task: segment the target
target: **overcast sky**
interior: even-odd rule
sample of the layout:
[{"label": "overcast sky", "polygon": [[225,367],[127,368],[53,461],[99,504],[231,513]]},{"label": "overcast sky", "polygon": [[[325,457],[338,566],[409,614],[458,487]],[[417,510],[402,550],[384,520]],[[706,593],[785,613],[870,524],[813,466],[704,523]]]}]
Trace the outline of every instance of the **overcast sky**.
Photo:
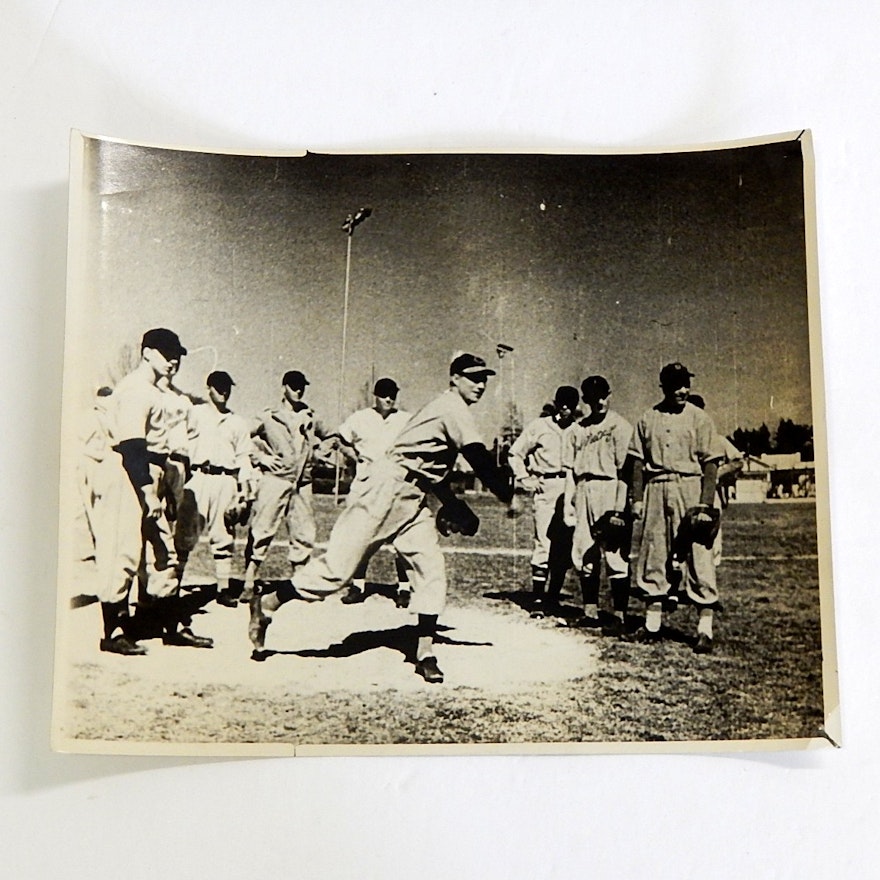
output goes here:
[{"label": "overcast sky", "polygon": [[[633,421],[659,398],[657,371],[667,361],[682,360],[696,375],[693,388],[703,394],[721,432],[786,418],[811,423],[804,230],[803,166],[799,141],[719,151],[635,156],[510,156],[476,155],[245,157],[159,150],[106,142],[88,142],[83,219],[90,233],[85,283],[91,313],[89,339],[71,341],[85,349],[80,398],[103,381],[123,345],[137,345],[143,331],[155,325],[175,328],[190,351],[178,380],[185,390],[200,391],[211,367],[229,370],[237,382],[231,406],[248,416],[278,401],[283,371],[300,368],[312,382],[307,398],[328,423],[361,404],[363,384],[386,374],[399,381],[402,406],[414,410],[446,386],[450,356],[460,349],[481,354],[501,372],[476,410],[489,441],[512,394],[528,420],[560,384],[577,384],[589,373],[605,374],[614,390],[613,406]],[[339,395],[346,247],[345,216],[365,205],[374,212],[353,234],[345,380]],[[515,348],[500,365],[495,350],[500,341]]]}]

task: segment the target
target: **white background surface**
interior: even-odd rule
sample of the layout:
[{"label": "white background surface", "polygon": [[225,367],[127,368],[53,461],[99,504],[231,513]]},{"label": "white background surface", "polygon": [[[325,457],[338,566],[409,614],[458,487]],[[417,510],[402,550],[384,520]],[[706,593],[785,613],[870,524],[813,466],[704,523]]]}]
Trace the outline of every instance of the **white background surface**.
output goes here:
[{"label": "white background surface", "polygon": [[[242,2],[3,0],[0,26],[2,372],[3,600],[0,610],[3,698],[0,702],[0,874],[4,877],[505,877],[874,877],[878,863],[878,619],[875,498],[876,464],[878,233],[878,19],[871,3],[765,2],[448,2],[444,3]],[[314,150],[611,148],[715,141],[812,128],[817,162],[818,231],[832,488],[832,516],[844,748],[838,751],[729,756],[206,760],[61,756],[48,751],[54,600],[57,464],[65,270],[67,134],[71,127],[137,141],[244,151],[309,148]]]}]

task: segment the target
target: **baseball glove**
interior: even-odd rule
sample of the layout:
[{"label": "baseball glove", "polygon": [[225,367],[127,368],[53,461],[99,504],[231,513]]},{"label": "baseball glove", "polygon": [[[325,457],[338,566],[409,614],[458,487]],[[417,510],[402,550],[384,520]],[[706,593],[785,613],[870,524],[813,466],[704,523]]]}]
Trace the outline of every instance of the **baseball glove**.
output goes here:
[{"label": "baseball glove", "polygon": [[436,515],[436,523],[438,531],[443,535],[460,534],[467,536],[473,536],[477,533],[480,522],[479,518],[463,500],[457,498],[453,501],[449,501],[441,506]]},{"label": "baseball glove", "polygon": [[230,504],[224,513],[224,520],[227,530],[232,531],[237,526],[243,526],[247,523],[250,513],[252,503],[239,499]]},{"label": "baseball glove", "polygon": [[602,549],[611,552],[619,551],[628,539],[631,526],[630,520],[625,512],[609,510],[600,516],[592,526],[591,531],[593,538]]},{"label": "baseball glove", "polygon": [[697,543],[707,548],[711,548],[720,528],[721,512],[718,508],[702,505],[688,509],[680,527],[684,540],[689,543]]}]

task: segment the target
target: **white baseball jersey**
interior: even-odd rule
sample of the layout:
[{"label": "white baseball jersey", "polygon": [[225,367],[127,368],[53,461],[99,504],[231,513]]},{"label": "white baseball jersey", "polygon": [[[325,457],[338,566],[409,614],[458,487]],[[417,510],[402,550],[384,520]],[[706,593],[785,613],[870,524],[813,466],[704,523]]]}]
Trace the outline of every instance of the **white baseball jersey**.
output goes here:
[{"label": "white baseball jersey", "polygon": [[240,480],[248,475],[250,468],[250,455],[252,448],[249,426],[245,419],[231,411],[221,412],[213,404],[207,403],[192,407],[189,418],[194,435],[190,453],[193,465],[207,464],[233,471],[240,470]]},{"label": "white baseball jersey", "polygon": [[374,408],[370,407],[353,412],[343,423],[338,430],[339,435],[354,448],[357,458],[357,479],[364,479],[371,464],[381,457],[392,445],[408,422],[411,416],[408,412],[395,410],[384,417]]},{"label": "white baseball jersey", "polygon": [[639,421],[628,452],[644,461],[646,477],[662,473],[677,474],[681,476],[701,476],[704,462],[723,458],[724,451],[711,419],[703,410],[687,402],[681,412],[668,412],[659,405],[647,410]]},{"label": "white baseball jersey", "polygon": [[387,454],[388,458],[402,465],[410,472],[421,475],[431,484],[442,482],[453,468],[459,451],[467,445],[483,442],[473,416],[467,404],[454,389],[449,389],[412,416]]},{"label": "white baseball jersey", "polygon": [[576,422],[566,432],[564,444],[563,461],[564,466],[571,469],[575,478],[588,476],[600,478],[617,479],[619,471],[623,467],[632,439],[633,427],[627,420],[613,410],[609,410],[601,422],[593,423],[590,415]]},{"label": "white baseball jersey", "polygon": [[566,432],[551,416],[544,416],[536,419],[529,423],[511,447],[510,452],[509,463],[517,480],[521,482],[531,476],[560,476],[563,468],[563,438]]}]

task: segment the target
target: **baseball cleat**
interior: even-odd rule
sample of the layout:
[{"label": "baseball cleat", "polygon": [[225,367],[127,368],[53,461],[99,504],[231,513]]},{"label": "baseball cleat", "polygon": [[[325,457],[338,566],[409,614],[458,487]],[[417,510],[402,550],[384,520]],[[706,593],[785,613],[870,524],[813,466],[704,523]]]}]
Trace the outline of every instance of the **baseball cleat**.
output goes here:
[{"label": "baseball cleat", "polygon": [[401,590],[396,594],[395,603],[398,609],[406,609],[409,607],[411,598],[411,591],[407,590]]},{"label": "baseball cleat", "polygon": [[713,639],[705,633],[699,633],[696,643],[693,649],[694,653],[701,654],[708,654],[712,652],[713,648]]},{"label": "baseball cleat", "polygon": [[346,605],[355,604],[359,604],[365,600],[365,592],[353,586],[350,586],[347,592],[342,596],[341,603]]},{"label": "baseball cleat", "polygon": [[261,652],[264,647],[265,637],[267,629],[271,621],[271,617],[267,616],[263,611],[262,606],[262,599],[260,595],[256,594],[251,599],[249,604],[250,616],[248,632],[249,637],[254,647],[254,653]]},{"label": "baseball cleat", "polygon": [[578,618],[570,622],[569,625],[571,628],[584,629],[599,629],[601,625],[599,618],[590,616],[583,615]]},{"label": "baseball cleat", "polygon": [[164,645],[210,649],[213,648],[213,639],[206,637],[198,636],[187,629],[171,633],[165,633],[162,640]]},{"label": "baseball cleat", "polygon": [[436,658],[434,656],[430,656],[418,661],[415,666],[415,672],[422,677],[429,683],[442,683],[444,680],[444,676],[438,665]]},{"label": "baseball cleat", "polygon": [[121,635],[114,638],[104,639],[100,639],[100,651],[105,652],[116,653],[121,655],[130,656],[142,656],[147,654],[147,649],[133,641],[126,636]]},{"label": "baseball cleat", "polygon": [[609,622],[602,627],[602,635],[606,637],[615,638],[622,638],[625,634],[625,626],[624,621],[617,617],[613,617]]},{"label": "baseball cleat", "polygon": [[648,630],[643,626],[641,626],[632,633],[623,637],[628,641],[639,644],[651,644],[659,642],[662,638],[659,630],[655,631]]},{"label": "baseball cleat", "polygon": [[233,608],[237,607],[239,602],[238,598],[228,591],[221,591],[216,595],[215,600],[218,605],[222,605],[226,607]]}]

